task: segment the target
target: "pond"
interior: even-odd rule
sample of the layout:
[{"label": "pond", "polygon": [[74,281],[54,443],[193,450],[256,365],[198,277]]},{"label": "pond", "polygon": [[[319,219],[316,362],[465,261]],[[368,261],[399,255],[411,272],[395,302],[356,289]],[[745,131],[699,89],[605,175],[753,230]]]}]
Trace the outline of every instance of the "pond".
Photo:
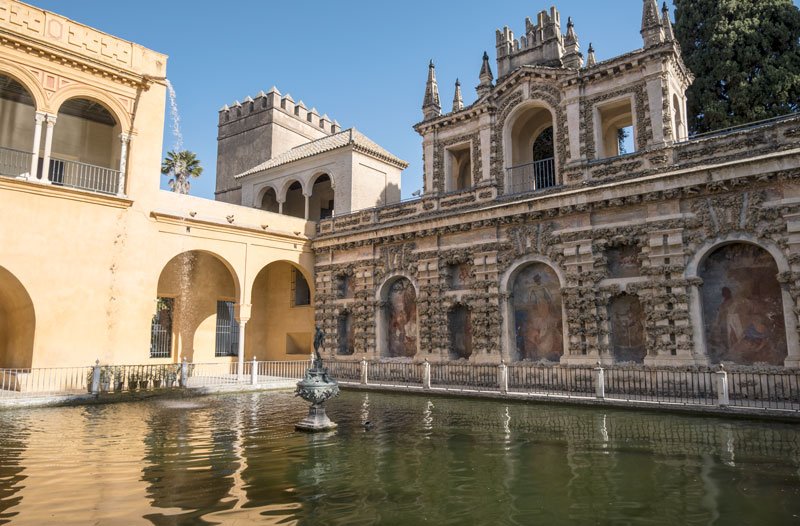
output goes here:
[{"label": "pond", "polygon": [[234,394],[95,406],[0,411],[0,524],[247,524],[396,525],[413,524],[493,525],[514,524],[783,524],[800,521],[800,433],[797,425],[602,409],[357,392],[350,391],[329,402],[328,414],[340,425],[336,432],[314,436],[295,432],[292,426],[306,414],[306,404],[287,393]]}]

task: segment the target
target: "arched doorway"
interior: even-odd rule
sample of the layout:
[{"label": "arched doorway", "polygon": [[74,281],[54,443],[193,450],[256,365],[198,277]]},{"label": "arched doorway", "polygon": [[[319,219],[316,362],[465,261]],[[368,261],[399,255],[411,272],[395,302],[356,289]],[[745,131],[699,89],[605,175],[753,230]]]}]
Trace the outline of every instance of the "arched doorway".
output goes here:
[{"label": "arched doorway", "polygon": [[386,282],[381,292],[383,306],[378,326],[380,347],[380,357],[385,358],[410,358],[416,355],[418,348],[418,342],[417,297],[415,288],[409,279],[401,276]]},{"label": "arched doorway", "polygon": [[[259,360],[306,360],[313,350],[314,316],[310,274],[308,278],[301,267],[287,261],[275,261],[262,268],[257,275],[253,283],[251,293],[251,316],[245,328],[245,359],[251,359],[254,355]],[[328,353],[333,349],[322,349]]]},{"label": "arched doorway", "polygon": [[52,147],[46,172],[51,182],[56,184],[114,194],[119,190],[121,147],[120,135],[122,130],[117,120],[107,108],[98,102],[84,98],[73,98],[64,102],[59,109],[56,124],[53,131]]},{"label": "arched doorway", "polygon": [[334,212],[334,192],[331,179],[328,174],[321,174],[315,180],[312,187],[312,192],[309,205],[309,220],[316,221],[327,218],[332,216]]},{"label": "arched doorway", "polygon": [[737,242],[720,246],[708,254],[698,268],[698,274],[703,280],[701,291],[703,320],[708,358],[711,363],[731,362],[739,364],[749,364],[762,363],[782,366],[787,355],[787,347],[782,292],[777,280],[778,270],[775,260],[766,250],[754,244]]},{"label": "arched doorway", "polygon": [[611,352],[614,362],[619,363],[631,362],[636,363],[643,363],[646,355],[646,347],[644,317],[644,312],[638,297],[626,294],[622,294],[613,298],[609,305],[610,338]]},{"label": "arched doorway", "polygon": [[183,357],[195,362],[213,361],[217,358],[238,355],[238,342],[239,332],[234,313],[234,309],[238,296],[238,282],[229,265],[220,257],[204,251],[188,251],[175,256],[165,265],[159,277],[154,315],[151,325],[151,345],[150,354],[152,358],[167,358],[178,361]]},{"label": "arched doorway", "polygon": [[552,268],[543,263],[535,262],[523,266],[513,275],[509,284],[511,305],[514,343],[511,347],[513,351],[512,359],[521,360],[558,362],[563,354],[563,324],[562,303],[559,278]]},{"label": "arched doorway", "polygon": [[5,268],[0,267],[0,368],[30,368],[32,364],[34,339],[36,324],[36,319],[32,301],[27,291],[18,279]]},{"label": "arched doorway", "polygon": [[0,74],[0,175],[15,177],[31,173],[36,110],[34,98],[23,85],[11,77]]}]

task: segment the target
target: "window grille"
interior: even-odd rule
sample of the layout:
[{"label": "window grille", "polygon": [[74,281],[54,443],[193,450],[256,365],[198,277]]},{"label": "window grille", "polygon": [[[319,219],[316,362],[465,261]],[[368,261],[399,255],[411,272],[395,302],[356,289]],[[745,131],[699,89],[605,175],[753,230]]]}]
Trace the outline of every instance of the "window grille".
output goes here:
[{"label": "window grille", "polygon": [[217,308],[216,337],[215,353],[215,357],[238,356],[239,336],[239,325],[234,316],[234,302],[230,301],[217,301]]},{"label": "window grille", "polygon": [[169,358],[172,354],[172,323],[174,307],[174,298],[159,297],[157,300],[157,308],[151,322],[151,335],[150,358]]}]

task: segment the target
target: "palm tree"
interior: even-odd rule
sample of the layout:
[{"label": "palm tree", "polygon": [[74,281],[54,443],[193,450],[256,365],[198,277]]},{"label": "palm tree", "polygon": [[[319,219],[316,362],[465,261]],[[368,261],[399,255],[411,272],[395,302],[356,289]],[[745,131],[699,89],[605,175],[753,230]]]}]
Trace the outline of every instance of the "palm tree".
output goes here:
[{"label": "palm tree", "polygon": [[202,174],[203,169],[195,153],[187,150],[180,151],[169,151],[162,164],[161,173],[164,175],[173,177],[168,182],[170,189],[174,192],[182,194],[188,194],[190,186],[190,177],[198,177]]}]

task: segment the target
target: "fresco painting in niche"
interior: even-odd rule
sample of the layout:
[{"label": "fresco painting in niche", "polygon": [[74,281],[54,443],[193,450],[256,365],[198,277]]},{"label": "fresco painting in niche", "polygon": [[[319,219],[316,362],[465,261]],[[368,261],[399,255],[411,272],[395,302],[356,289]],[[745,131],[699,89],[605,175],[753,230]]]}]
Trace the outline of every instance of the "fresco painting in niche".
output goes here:
[{"label": "fresco painting in niche", "polygon": [[628,362],[643,363],[646,353],[644,318],[643,309],[638,297],[625,294],[613,298],[609,307],[609,313],[611,328],[611,350],[615,362]]},{"label": "fresco painting in niche", "polygon": [[355,289],[354,280],[352,276],[346,274],[344,275],[340,275],[338,279],[338,299],[344,299],[353,298],[355,295]]},{"label": "fresco painting in niche", "polygon": [[636,245],[624,245],[617,247],[609,248],[606,253],[610,278],[621,278],[636,277],[641,275],[638,257],[639,249]]},{"label": "fresco painting in niche", "polygon": [[408,279],[400,278],[390,285],[387,299],[386,314],[387,345],[386,352],[387,357],[413,357],[417,351],[417,316],[416,293],[413,285]]},{"label": "fresco painting in niche", "polygon": [[778,268],[772,256],[762,248],[749,244],[738,243],[723,246],[709,255],[700,267],[699,275],[704,281],[701,289],[708,355],[711,363],[730,362],[742,364],[764,363],[775,365],[782,365],[787,353],[781,291],[777,280]]},{"label": "fresco painting in niche", "polygon": [[461,359],[468,359],[472,353],[472,337],[471,314],[468,308],[462,305],[459,305],[448,312],[448,330],[450,337],[450,349],[449,351],[450,359],[456,360]]},{"label": "fresco painting in niche", "polygon": [[451,290],[462,290],[468,288],[468,282],[470,278],[470,266],[466,263],[462,263],[457,265],[450,265],[448,268],[448,276]]},{"label": "fresco painting in niche", "polygon": [[562,306],[559,280],[554,271],[544,264],[536,263],[524,268],[515,278],[512,289],[516,344],[518,359],[521,360],[558,362],[563,352]]},{"label": "fresco painting in niche", "polygon": [[350,355],[354,354],[354,327],[352,321],[352,314],[349,312],[345,312],[339,316],[338,321],[337,334],[338,332],[338,347],[337,351],[339,355]]}]

